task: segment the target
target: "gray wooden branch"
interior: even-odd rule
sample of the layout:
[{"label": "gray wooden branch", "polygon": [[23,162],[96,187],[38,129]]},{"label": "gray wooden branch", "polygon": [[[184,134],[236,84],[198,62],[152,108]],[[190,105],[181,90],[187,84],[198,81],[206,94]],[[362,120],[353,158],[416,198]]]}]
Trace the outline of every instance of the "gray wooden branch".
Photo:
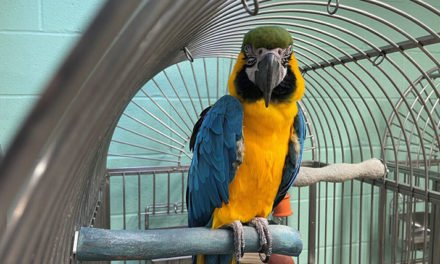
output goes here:
[{"label": "gray wooden branch", "polygon": [[[112,230],[82,227],[79,232],[76,249],[74,248],[77,260],[82,261],[130,260],[143,260],[202,254],[232,254],[234,244],[232,231],[227,229],[189,228],[146,230]],[[289,227],[280,225],[270,225],[269,229],[273,236],[273,253],[294,256],[298,256],[302,250],[302,242],[298,232]],[[245,252],[256,252],[259,247],[258,239],[256,230],[252,227],[244,226],[245,248]]]},{"label": "gray wooden branch", "polygon": [[377,159],[372,159],[356,164],[345,164],[347,163],[332,164],[324,167],[318,168],[301,167],[298,175],[294,185],[299,187],[304,186],[308,186],[321,181],[332,182],[341,182],[353,179],[375,179],[382,178],[386,175],[388,171],[385,165],[381,160]]}]

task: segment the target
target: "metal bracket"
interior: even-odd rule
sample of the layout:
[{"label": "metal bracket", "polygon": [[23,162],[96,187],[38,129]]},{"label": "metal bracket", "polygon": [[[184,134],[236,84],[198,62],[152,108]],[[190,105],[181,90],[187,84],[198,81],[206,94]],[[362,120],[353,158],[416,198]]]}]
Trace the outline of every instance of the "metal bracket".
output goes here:
[{"label": "metal bracket", "polygon": [[251,10],[248,5],[246,0],[243,0],[241,1],[244,8],[247,12],[248,13],[252,16],[254,16],[258,14],[259,8],[258,0],[254,0],[254,10]]},{"label": "metal bracket", "polygon": [[336,0],[335,6],[333,10],[330,10],[332,0],[328,0],[327,8],[327,12],[331,15],[334,15],[337,11],[339,8],[339,0]]},{"label": "metal bracket", "polygon": [[183,50],[185,55],[187,58],[191,63],[194,62],[194,59],[192,55],[186,46],[181,50]]}]

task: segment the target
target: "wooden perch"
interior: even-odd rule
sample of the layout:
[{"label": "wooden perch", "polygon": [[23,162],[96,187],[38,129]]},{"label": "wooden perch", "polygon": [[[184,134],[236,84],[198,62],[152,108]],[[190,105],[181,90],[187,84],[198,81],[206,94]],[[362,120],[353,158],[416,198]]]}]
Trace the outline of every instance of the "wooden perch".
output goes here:
[{"label": "wooden perch", "polygon": [[[233,254],[233,232],[228,229],[191,228],[144,230],[112,230],[82,227],[79,232],[76,250],[74,250],[77,260],[82,261],[132,260],[143,260],[202,254]],[[273,237],[273,253],[294,256],[298,256],[302,249],[302,242],[298,232],[289,227],[280,225],[270,225],[269,229]],[[252,227],[244,226],[245,248],[245,252],[257,252],[259,244],[256,230]]]},{"label": "wooden perch", "polygon": [[385,165],[381,160],[377,159],[372,159],[356,164],[345,164],[347,163],[333,164],[319,168],[301,167],[298,175],[294,185],[299,187],[304,186],[308,186],[318,182],[324,181],[329,182],[341,182],[353,179],[375,179],[382,178],[386,175],[388,171]]}]

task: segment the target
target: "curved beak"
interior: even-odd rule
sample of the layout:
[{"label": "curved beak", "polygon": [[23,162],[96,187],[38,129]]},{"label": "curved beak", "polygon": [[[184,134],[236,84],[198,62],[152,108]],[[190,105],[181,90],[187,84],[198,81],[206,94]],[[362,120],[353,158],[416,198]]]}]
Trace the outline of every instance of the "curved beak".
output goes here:
[{"label": "curved beak", "polygon": [[255,83],[263,93],[265,102],[265,106],[268,107],[271,99],[271,95],[273,90],[281,81],[281,73],[280,75],[282,65],[278,58],[275,54],[271,53],[267,53],[258,64],[258,69],[255,73]]}]

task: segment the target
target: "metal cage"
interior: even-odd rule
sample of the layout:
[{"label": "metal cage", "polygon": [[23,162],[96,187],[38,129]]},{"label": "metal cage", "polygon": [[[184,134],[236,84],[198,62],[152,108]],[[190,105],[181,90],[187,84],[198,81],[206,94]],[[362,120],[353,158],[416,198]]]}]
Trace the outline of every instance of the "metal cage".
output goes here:
[{"label": "metal cage", "polygon": [[226,93],[226,80],[239,50],[243,34],[257,25],[281,25],[294,36],[294,50],[307,85],[302,105],[306,112],[309,131],[304,165],[317,167],[333,163],[354,163],[375,157],[383,159],[390,171],[384,180],[355,180],[343,183],[321,183],[291,190],[294,213],[286,222],[301,231],[306,247],[296,263],[440,263],[440,192],[439,146],[440,6],[436,1],[252,1],[137,1],[108,1],[53,79],[24,124],[2,161],[0,169],[0,259],[5,263],[64,263],[75,260],[72,250],[75,232],[82,226],[96,226],[126,229],[139,229],[185,225],[184,189],[190,156],[187,145],[192,126],[201,110]]}]

